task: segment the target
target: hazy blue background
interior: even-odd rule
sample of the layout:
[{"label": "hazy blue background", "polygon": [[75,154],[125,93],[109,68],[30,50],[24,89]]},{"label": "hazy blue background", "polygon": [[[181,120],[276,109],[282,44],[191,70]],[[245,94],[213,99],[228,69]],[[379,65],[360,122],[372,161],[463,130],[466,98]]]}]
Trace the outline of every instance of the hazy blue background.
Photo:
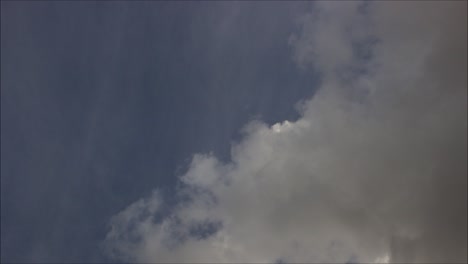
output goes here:
[{"label": "hazy blue background", "polygon": [[318,77],[297,68],[292,60],[288,38],[297,28],[297,17],[310,10],[313,3],[241,2],[137,2],[1,2],[1,262],[107,262],[98,245],[105,235],[109,218],[156,187],[160,187],[169,198],[177,176],[183,172],[194,152],[212,152],[222,159],[228,159],[230,144],[240,138],[239,129],[255,117],[270,124],[298,117],[293,105],[299,100],[312,96]]}]

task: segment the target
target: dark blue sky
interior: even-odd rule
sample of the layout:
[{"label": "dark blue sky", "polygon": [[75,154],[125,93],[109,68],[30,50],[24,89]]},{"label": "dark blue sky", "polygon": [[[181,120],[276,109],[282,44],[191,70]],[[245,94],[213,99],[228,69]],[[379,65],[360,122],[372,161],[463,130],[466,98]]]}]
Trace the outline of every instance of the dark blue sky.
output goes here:
[{"label": "dark blue sky", "polygon": [[161,188],[169,198],[177,176],[183,172],[193,153],[212,152],[222,159],[228,159],[231,143],[240,138],[239,130],[250,120],[257,118],[270,124],[298,117],[293,104],[312,96],[318,80],[313,74],[298,69],[292,60],[288,37],[297,29],[296,18],[310,9],[312,3],[244,2],[88,2],[1,2],[1,262],[92,262],[107,261],[98,247],[105,235],[110,217],[155,188]]}]

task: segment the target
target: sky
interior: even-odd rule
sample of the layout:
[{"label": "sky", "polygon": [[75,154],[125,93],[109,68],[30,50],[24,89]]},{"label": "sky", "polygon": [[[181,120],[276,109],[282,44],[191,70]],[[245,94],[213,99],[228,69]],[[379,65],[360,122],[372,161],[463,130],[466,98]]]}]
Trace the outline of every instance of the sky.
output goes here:
[{"label": "sky", "polygon": [[462,263],[467,261],[467,1],[411,1],[207,2],[116,2],[1,1],[1,263],[100,263],[105,262],[184,263]]}]

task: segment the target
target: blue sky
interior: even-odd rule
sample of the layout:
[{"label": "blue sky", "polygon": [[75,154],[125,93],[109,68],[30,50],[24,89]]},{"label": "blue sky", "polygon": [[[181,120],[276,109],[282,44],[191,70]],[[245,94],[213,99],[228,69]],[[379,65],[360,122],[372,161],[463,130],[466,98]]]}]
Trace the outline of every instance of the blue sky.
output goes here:
[{"label": "blue sky", "polygon": [[466,34],[466,2],[326,2],[193,2],[107,2],[1,1],[1,262],[74,262],[85,263],[110,262],[285,262],[351,263],[388,262],[466,262],[466,174],[467,91]]},{"label": "blue sky", "polygon": [[70,3],[48,2],[2,2],[2,97],[1,101],[2,119],[2,261],[100,261],[104,259],[97,246],[106,231],[106,223],[110,216],[155,187],[171,189],[194,152],[212,152],[227,160],[231,141],[239,140],[239,129],[252,119],[259,118],[270,123],[280,120],[298,118],[294,103],[313,94],[317,77],[305,71],[298,71],[291,59],[288,37],[295,26],[294,17],[310,8],[311,3],[282,4],[278,3],[193,2],[173,3],[80,2]]}]

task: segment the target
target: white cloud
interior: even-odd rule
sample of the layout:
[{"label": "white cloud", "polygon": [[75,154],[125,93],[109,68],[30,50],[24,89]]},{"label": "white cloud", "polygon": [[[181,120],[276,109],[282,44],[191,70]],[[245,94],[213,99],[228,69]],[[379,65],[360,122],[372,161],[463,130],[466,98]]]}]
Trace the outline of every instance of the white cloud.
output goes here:
[{"label": "white cloud", "polygon": [[[403,2],[383,1],[366,4],[351,2],[317,2],[317,12],[303,18],[301,31],[290,39],[295,60],[304,67],[311,64],[324,75],[323,86],[313,98],[304,104],[301,117],[296,121],[286,121],[269,127],[258,121],[247,126],[244,139],[232,148],[232,161],[224,164],[212,155],[195,154],[189,170],[180,178],[182,185],[176,192],[181,202],[163,219],[155,218],[161,199],[157,194],[134,203],[113,218],[105,243],[108,253],[123,260],[142,262],[332,262],[442,262],[467,262],[467,198],[467,127],[466,2]],[[369,46],[374,55],[364,60],[356,55],[354,44],[366,45],[368,38],[379,39]]]}]

